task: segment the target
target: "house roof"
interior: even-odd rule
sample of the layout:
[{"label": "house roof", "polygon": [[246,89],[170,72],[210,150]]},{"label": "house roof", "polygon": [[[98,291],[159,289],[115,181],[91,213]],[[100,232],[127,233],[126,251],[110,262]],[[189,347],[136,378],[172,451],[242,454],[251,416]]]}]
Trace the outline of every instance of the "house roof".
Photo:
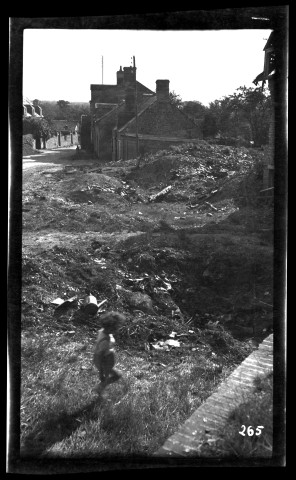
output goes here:
[{"label": "house roof", "polygon": [[[140,117],[147,109],[151,107],[153,108],[155,107],[153,106],[158,104],[156,95],[152,96],[154,97],[148,97],[145,101],[138,105],[138,117]],[[173,105],[170,106],[178,111],[178,114],[182,114],[185,118],[186,117],[187,121],[191,122],[193,127],[197,127],[197,125],[183,112]],[[132,118],[117,131],[121,132],[122,131],[131,125],[135,120],[136,116]]]},{"label": "house roof", "polygon": [[265,45],[263,50],[266,50],[274,47],[274,32],[272,31],[268,39],[266,44]]},{"label": "house roof", "polygon": [[[154,96],[146,99],[138,105],[138,112],[137,116],[139,117],[140,116],[152,105],[157,101],[157,97],[155,96]],[[121,131],[131,124],[135,121],[136,116],[134,116],[125,124],[119,129],[119,133]]]},{"label": "house roof", "polygon": [[274,46],[274,32],[271,32],[271,33],[263,50],[265,51],[265,59],[268,59],[268,61],[265,60],[265,68],[253,81],[253,82],[256,86],[260,82],[266,82],[264,81],[272,79],[275,73],[274,62],[271,62],[272,56],[274,54],[273,50]]},{"label": "house roof", "polygon": [[[155,94],[152,96],[147,97],[142,100],[142,101],[138,102],[138,117],[150,106],[156,101],[156,96]],[[95,119],[95,122],[98,122],[105,118],[109,115],[116,110],[118,111],[118,114],[124,111],[126,107],[125,106],[125,101],[122,101],[121,103],[115,106],[103,115]],[[126,124],[124,124],[119,130],[119,131],[127,126],[134,121],[135,117],[134,115]]]}]

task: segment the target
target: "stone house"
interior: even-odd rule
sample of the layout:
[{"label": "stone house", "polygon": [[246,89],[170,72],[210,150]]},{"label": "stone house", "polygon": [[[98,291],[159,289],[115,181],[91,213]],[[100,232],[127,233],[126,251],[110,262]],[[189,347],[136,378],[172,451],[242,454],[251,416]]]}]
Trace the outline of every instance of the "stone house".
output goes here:
[{"label": "stone house", "polygon": [[263,188],[268,188],[273,187],[274,181],[274,152],[275,130],[274,96],[275,76],[275,59],[274,36],[273,31],[270,35],[264,48],[264,70],[257,76],[253,82],[256,86],[260,82],[262,82],[262,89],[267,80],[271,97],[272,107],[269,130],[269,142],[264,151],[263,185]]},{"label": "stone house", "polygon": [[24,97],[23,100],[23,117],[27,118],[32,116],[39,117],[43,118],[42,109],[38,102],[38,100],[34,100],[32,103],[28,98]]},{"label": "stone house", "polygon": [[175,106],[171,104],[169,92],[169,80],[156,80],[156,94],[136,80],[136,67],[121,67],[117,74],[117,85],[91,85],[91,99],[90,103],[91,119],[91,141],[92,147],[97,156],[106,160],[115,160],[135,158],[139,155],[165,148],[172,144],[176,144],[201,139],[201,132],[194,122]]}]

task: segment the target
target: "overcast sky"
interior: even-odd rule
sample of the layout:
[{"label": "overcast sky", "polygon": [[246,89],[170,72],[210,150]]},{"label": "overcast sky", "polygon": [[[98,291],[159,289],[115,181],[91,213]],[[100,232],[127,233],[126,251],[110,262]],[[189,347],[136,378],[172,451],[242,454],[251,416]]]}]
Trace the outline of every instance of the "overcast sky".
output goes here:
[{"label": "overcast sky", "polygon": [[120,66],[132,66],[132,57],[136,56],[137,80],[155,92],[157,79],[170,79],[170,91],[175,91],[184,101],[197,100],[205,104],[233,93],[240,85],[253,86],[252,81],[263,69],[264,57],[263,49],[271,30],[211,30],[203,31],[193,30],[189,31],[167,30],[81,30],[47,29],[25,29],[24,34],[23,71],[23,95],[32,100],[36,98],[40,100],[60,100],[88,102],[90,98],[90,84],[102,84],[102,56],[103,58],[103,84],[116,84],[116,72]]}]

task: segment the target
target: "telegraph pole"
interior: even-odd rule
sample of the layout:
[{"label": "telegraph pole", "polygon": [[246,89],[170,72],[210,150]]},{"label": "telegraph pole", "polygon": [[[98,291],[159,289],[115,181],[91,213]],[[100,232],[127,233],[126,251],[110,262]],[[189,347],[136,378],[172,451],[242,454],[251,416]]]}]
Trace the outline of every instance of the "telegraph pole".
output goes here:
[{"label": "telegraph pole", "polygon": [[137,90],[136,71],[136,67],[135,56],[133,56],[134,77],[135,81],[135,109],[136,119],[135,117],[136,123],[136,155],[138,158],[139,154],[139,146],[138,127],[138,114],[137,95]]}]

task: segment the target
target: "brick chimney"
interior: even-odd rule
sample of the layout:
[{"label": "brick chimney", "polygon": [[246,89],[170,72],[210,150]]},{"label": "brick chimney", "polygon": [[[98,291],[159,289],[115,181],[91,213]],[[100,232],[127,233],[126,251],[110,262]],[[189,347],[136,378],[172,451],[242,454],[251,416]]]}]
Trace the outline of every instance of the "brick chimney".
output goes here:
[{"label": "brick chimney", "polygon": [[156,89],[157,101],[160,102],[168,102],[170,101],[169,92],[169,85],[170,81],[168,80],[157,80],[156,83]]},{"label": "brick chimney", "polygon": [[128,84],[133,83],[131,84],[135,83],[136,79],[136,68],[132,67],[125,67],[123,68],[124,76],[124,84]]},{"label": "brick chimney", "polygon": [[120,66],[120,70],[118,71],[117,72],[117,85],[122,85],[124,82],[124,73],[122,69],[122,66]]}]

